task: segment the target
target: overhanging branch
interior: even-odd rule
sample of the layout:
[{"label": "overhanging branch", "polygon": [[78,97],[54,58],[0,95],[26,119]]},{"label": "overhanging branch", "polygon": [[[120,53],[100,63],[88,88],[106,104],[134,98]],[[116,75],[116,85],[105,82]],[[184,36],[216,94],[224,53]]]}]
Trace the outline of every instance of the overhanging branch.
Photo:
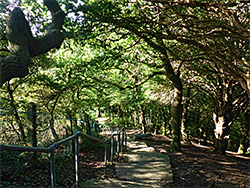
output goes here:
[{"label": "overhanging branch", "polygon": [[30,27],[21,9],[16,7],[11,13],[7,24],[6,33],[9,45],[10,53],[9,57],[0,58],[0,87],[6,82],[16,77],[25,77],[28,73],[28,69],[30,62],[30,58],[47,52],[54,48],[59,48],[64,40],[61,32],[62,26],[64,22],[65,14],[59,6],[56,0],[44,0],[45,4],[51,12],[52,16],[52,22],[44,36],[40,38],[33,38]]},{"label": "overhanging branch", "polygon": [[157,75],[164,75],[167,73],[164,71],[160,71],[156,72],[151,73],[153,74],[148,75],[148,77],[144,79],[144,80],[140,82],[135,84],[136,85],[129,85],[123,86],[119,84],[105,79],[101,79],[94,77],[89,77],[97,81],[102,83],[106,83],[113,86],[117,87],[118,89],[122,91],[122,90],[129,89],[134,89],[142,85],[152,78]]},{"label": "overhanging branch", "polygon": [[133,89],[138,87],[142,85],[152,78],[157,75],[164,75],[167,73],[164,71],[160,71],[158,72],[154,72],[145,79],[142,81],[138,83],[133,86],[128,85],[120,89],[121,90],[129,89]]}]

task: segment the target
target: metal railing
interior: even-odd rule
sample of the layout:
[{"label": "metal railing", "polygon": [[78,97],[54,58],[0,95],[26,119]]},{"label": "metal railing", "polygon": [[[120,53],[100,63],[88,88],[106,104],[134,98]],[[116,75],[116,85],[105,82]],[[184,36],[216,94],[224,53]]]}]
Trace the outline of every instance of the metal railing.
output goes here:
[{"label": "metal railing", "polygon": [[56,186],[56,182],[55,165],[54,152],[55,148],[62,144],[63,144],[70,141],[74,139],[75,141],[75,162],[76,180],[76,184],[78,187],[79,183],[79,144],[78,139],[81,134],[82,133],[78,132],[73,135],[60,141],[55,143],[51,145],[47,148],[30,147],[24,146],[14,146],[8,145],[10,146],[2,145],[1,143],[0,147],[0,151],[6,150],[11,151],[21,151],[26,152],[24,151],[33,152],[39,152],[50,153],[50,157],[51,175],[51,183],[53,188],[57,187]]},{"label": "metal railing", "polygon": [[105,144],[104,158],[105,166],[106,169],[107,165],[107,149],[109,140],[111,140],[111,156],[110,154],[111,159],[111,163],[113,163],[114,151],[114,136],[118,135],[117,136],[117,158],[119,157],[119,153],[124,151],[124,145],[126,149],[127,143],[127,137],[125,132],[125,128],[120,129],[122,130],[117,129],[117,133],[113,132],[107,139],[103,140],[83,133],[77,132],[73,135],[51,145],[47,148],[32,147],[22,146],[4,145],[0,144],[0,151],[6,150],[11,151],[21,151],[26,152],[24,151],[33,152],[41,152],[48,153],[50,154],[51,178],[51,183],[53,188],[57,187],[56,186],[55,162],[54,155],[55,148],[59,147],[58,146],[70,141],[73,140],[75,141],[75,181],[76,181],[74,186],[79,187],[79,137],[82,136]]},{"label": "metal railing", "polygon": [[114,150],[115,148],[114,141],[114,137],[117,136],[117,151],[116,149],[117,160],[118,160],[120,152],[122,152],[126,151],[127,145],[127,136],[125,130],[124,126],[120,131],[117,127],[117,133],[113,132],[106,140],[105,138],[105,153],[104,157],[105,167],[107,167],[107,148],[109,140],[111,141],[110,152],[110,160],[113,165]]}]

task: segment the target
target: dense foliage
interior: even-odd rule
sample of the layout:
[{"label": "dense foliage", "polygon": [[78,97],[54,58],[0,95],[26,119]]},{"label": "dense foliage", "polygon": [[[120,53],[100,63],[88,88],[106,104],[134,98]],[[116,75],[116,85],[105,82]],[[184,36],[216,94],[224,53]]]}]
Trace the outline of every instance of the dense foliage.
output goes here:
[{"label": "dense foliage", "polygon": [[[7,144],[32,144],[28,131],[34,128],[37,132],[38,146],[44,146],[79,129],[89,133],[89,126],[92,120],[101,117],[107,117],[109,124],[141,129],[155,133],[168,135],[173,138],[171,150],[180,150],[180,140],[188,141],[193,138],[197,138],[206,144],[213,143],[218,152],[223,153],[228,148],[245,152],[249,146],[249,93],[250,89],[249,82],[250,57],[249,44],[250,36],[249,13],[249,4],[244,1],[185,1],[137,0],[133,1],[85,0],[59,0],[59,4],[67,14],[63,28],[64,41],[61,48],[32,58],[29,68],[29,75],[24,78],[15,78],[5,83],[0,89],[0,108],[1,140]],[[51,17],[42,2],[30,1],[17,1],[23,10],[29,22],[34,36],[39,37],[47,28]],[[5,57],[9,55],[5,30],[10,10],[14,8],[9,1],[1,1],[0,29],[0,57]],[[37,116],[35,125],[29,122],[27,106],[31,102],[35,103]]]}]

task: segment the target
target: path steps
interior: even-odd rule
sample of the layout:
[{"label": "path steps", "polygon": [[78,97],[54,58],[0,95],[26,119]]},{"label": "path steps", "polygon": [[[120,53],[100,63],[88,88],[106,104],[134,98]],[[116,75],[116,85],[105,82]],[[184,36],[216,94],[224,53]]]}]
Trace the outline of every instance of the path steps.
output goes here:
[{"label": "path steps", "polygon": [[139,187],[144,188],[154,188],[152,187],[160,188],[159,186],[147,184],[148,183],[141,183],[132,181],[116,179],[110,178],[112,179],[105,179],[89,180],[85,182],[80,184],[80,187],[89,188],[124,188],[130,187],[131,188],[135,188]]},{"label": "path steps", "polygon": [[168,155],[159,153],[154,151],[154,148],[147,146],[145,142],[134,140],[130,138],[128,140],[128,151],[124,155],[125,161],[115,164],[117,179],[103,179],[91,180],[81,183],[79,187],[91,188],[95,187],[96,188],[102,187],[107,188],[132,187],[143,187],[147,188],[158,187],[163,187],[163,184],[173,182],[173,174],[171,169],[170,160]]}]

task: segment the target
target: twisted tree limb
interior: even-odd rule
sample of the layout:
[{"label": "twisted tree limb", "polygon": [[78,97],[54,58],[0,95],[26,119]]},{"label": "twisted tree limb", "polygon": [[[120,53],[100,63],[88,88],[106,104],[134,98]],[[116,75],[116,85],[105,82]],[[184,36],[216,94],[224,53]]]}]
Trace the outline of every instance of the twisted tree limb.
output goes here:
[{"label": "twisted tree limb", "polygon": [[52,22],[48,28],[44,36],[39,38],[33,38],[30,27],[28,22],[25,18],[24,14],[20,8],[16,8],[11,12],[10,17],[7,24],[6,33],[9,45],[10,55],[6,57],[0,58],[0,87],[6,82],[16,77],[25,77],[28,73],[28,69],[30,62],[30,58],[47,52],[54,48],[59,48],[64,40],[61,30],[64,22],[65,14],[60,7],[56,0],[44,0],[44,3],[52,14]]}]

